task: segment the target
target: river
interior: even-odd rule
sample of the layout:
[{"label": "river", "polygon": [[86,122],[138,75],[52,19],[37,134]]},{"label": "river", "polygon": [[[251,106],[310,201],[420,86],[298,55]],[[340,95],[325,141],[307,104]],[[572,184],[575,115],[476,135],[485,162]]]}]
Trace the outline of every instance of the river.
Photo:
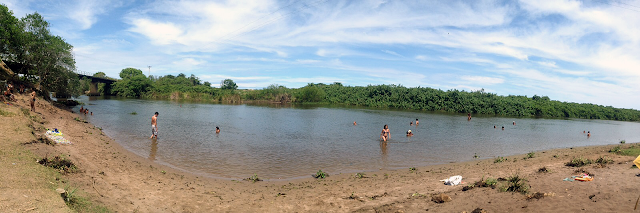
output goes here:
[{"label": "river", "polygon": [[[405,168],[473,160],[475,155],[483,159],[568,147],[615,144],[623,140],[630,142],[640,142],[640,123],[598,120],[483,117],[473,117],[469,122],[466,115],[414,111],[386,110],[324,105],[287,106],[271,105],[230,105],[81,96],[79,99],[94,115],[77,115],[102,128],[105,133],[131,152],[162,164],[202,176],[227,179],[247,178],[255,174],[264,179],[291,179],[307,177],[321,169],[330,174]],[[150,120],[155,111],[159,112],[158,120],[159,136],[157,140],[148,139],[151,134]],[[380,132],[385,124],[389,125],[391,137],[385,144],[380,141]],[[413,130],[413,137],[405,137],[406,130]],[[420,122],[418,126],[410,126],[417,118]],[[220,127],[221,133],[215,134],[215,126]],[[590,138],[582,131],[591,131]]]}]

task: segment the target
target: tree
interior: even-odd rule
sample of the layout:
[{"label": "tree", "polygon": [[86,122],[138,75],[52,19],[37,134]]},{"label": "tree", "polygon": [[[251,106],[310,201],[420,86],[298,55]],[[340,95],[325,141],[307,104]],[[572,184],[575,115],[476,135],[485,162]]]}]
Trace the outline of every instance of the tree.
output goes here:
[{"label": "tree", "polygon": [[120,75],[119,73],[120,78],[124,80],[125,79],[129,79],[134,77],[140,75],[144,76],[143,72],[139,69],[133,68],[126,68],[122,70],[121,69]]},{"label": "tree", "polygon": [[227,89],[234,90],[238,88],[238,86],[233,82],[234,81],[230,79],[226,79],[221,82],[221,89]]},{"label": "tree", "polygon": [[103,72],[98,72],[94,74],[93,73],[93,77],[98,77],[105,78],[106,76],[107,75]]}]

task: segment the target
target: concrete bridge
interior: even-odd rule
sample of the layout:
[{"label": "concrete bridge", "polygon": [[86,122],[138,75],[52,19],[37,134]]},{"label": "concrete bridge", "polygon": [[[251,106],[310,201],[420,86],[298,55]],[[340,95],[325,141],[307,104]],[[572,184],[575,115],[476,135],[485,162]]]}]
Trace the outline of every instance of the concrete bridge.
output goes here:
[{"label": "concrete bridge", "polygon": [[89,93],[86,95],[91,96],[100,96],[100,94],[98,91],[98,83],[105,83],[104,89],[106,93],[110,93],[111,88],[111,84],[117,81],[118,80],[108,79],[110,78],[97,77],[93,76],[93,73],[79,71],[75,73],[80,77],[78,78],[86,78],[91,80]]}]

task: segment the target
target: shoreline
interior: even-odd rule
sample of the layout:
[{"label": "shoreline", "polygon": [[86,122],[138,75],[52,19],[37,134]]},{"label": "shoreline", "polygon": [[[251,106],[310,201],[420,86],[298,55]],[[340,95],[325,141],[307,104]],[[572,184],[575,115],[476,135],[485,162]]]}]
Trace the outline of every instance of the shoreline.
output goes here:
[{"label": "shoreline", "polygon": [[[127,150],[114,140],[105,135],[91,123],[78,122],[73,119],[80,116],[67,110],[54,107],[50,103],[39,100],[34,115],[42,118],[44,128],[57,127],[74,144],[52,146],[40,143],[19,145],[40,157],[66,154],[79,168],[80,172],[63,175],[70,185],[80,188],[92,200],[114,211],[167,212],[201,212],[205,211],[322,212],[371,212],[375,211],[390,212],[403,211],[470,212],[477,208],[493,212],[581,211],[582,209],[596,211],[631,211],[638,195],[637,187],[640,177],[634,177],[640,170],[628,168],[635,157],[615,155],[607,152],[615,146],[630,147],[635,143],[563,148],[536,152],[535,158],[523,160],[526,154],[507,156],[508,162],[496,163],[490,158],[419,167],[414,170],[407,169],[366,171],[361,179],[350,173],[332,174],[326,179],[315,179],[310,176],[289,180],[272,179],[256,182],[237,180],[225,180],[194,174],[152,161]],[[524,195],[487,188],[478,188],[462,192],[462,187],[487,177],[507,177],[515,174],[521,175],[529,180],[532,192],[553,193],[555,196],[532,200],[526,199]],[[575,169],[563,165],[578,155],[593,159],[599,156],[609,156],[615,163],[604,168],[580,167],[594,173],[595,181],[582,183],[561,181],[565,177],[570,177]],[[464,184],[456,186],[448,186],[439,181],[454,175],[462,175]],[[18,95],[18,102],[0,109],[17,111],[17,107],[28,108],[25,95]],[[446,193],[453,201],[442,203],[432,202],[430,194]],[[553,172],[543,174],[536,172],[542,166]],[[0,200],[11,198],[2,196]]]}]

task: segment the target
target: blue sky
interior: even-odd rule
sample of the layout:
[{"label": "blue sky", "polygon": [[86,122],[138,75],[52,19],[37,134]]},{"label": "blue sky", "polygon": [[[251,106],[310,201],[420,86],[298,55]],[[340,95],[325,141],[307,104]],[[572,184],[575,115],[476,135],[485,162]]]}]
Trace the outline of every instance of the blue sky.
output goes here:
[{"label": "blue sky", "polygon": [[242,88],[263,88],[274,83],[295,89],[310,83],[340,83],[353,86],[387,84],[473,91],[481,89],[501,95],[545,95],[555,100],[640,109],[640,1],[612,0],[604,1],[540,0],[502,1],[408,1],[287,0],[171,1],[123,1],[113,0],[95,1],[75,0],[55,1],[37,0],[1,0],[18,18],[37,11],[51,24],[51,33],[64,37],[73,47],[78,70],[93,73],[101,71],[115,78],[123,68],[134,67],[155,75],[193,74],[217,86],[222,79],[231,78]]}]

